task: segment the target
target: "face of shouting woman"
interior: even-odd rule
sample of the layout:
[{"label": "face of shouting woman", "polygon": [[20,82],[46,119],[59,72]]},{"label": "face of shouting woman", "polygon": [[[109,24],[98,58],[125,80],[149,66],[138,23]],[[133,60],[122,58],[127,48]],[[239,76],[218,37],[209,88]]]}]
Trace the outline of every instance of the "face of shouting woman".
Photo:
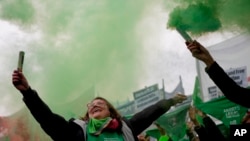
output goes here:
[{"label": "face of shouting woman", "polygon": [[102,119],[110,116],[110,112],[106,102],[104,100],[98,99],[93,100],[90,104],[89,102],[87,105],[89,118]]}]

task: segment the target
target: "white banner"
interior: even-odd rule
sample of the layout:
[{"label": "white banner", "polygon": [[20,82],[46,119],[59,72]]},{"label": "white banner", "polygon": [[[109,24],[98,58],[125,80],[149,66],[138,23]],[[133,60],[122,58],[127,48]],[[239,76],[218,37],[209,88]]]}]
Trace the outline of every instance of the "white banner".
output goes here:
[{"label": "white banner", "polygon": [[[250,53],[250,36],[244,34],[225,41],[207,48],[216,61],[227,73],[232,79],[242,87],[246,87],[250,86]],[[221,91],[219,89],[208,76],[204,69],[206,67],[204,63],[200,61],[197,61],[197,71],[201,87],[202,98],[204,102],[206,102],[212,99],[219,97],[223,95]]]}]

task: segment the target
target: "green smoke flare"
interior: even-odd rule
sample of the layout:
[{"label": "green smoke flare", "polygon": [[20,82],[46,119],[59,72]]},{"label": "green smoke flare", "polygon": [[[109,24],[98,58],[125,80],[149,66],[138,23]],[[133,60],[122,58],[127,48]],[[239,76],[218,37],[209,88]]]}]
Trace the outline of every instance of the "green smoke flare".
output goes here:
[{"label": "green smoke flare", "polygon": [[[175,28],[182,28],[189,31],[193,34],[201,34],[207,32],[218,31],[219,29],[222,31],[241,32],[250,31],[250,23],[249,19],[250,15],[250,0],[226,0],[228,1],[220,0],[177,0],[178,5],[170,14],[168,24],[168,28],[174,29]],[[182,7],[187,7],[186,9]]]},{"label": "green smoke flare", "polygon": [[179,7],[175,8],[173,12],[171,13],[170,14],[170,18],[168,22],[168,27],[173,28],[179,28],[185,31],[189,31],[190,33],[198,35],[206,32],[210,32],[218,30],[221,26],[221,24],[219,20],[213,10],[209,7],[203,4],[199,3],[200,4],[194,4],[190,5],[185,9],[183,9]]}]

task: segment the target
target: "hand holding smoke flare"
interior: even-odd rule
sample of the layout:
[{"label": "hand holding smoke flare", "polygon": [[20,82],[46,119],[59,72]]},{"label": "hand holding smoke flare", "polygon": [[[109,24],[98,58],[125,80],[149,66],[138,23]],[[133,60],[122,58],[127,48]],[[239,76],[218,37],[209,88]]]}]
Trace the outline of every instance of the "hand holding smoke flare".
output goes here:
[{"label": "hand holding smoke flare", "polygon": [[176,29],[183,38],[187,41],[194,41],[192,39],[187,32],[182,29],[178,27]]},{"label": "hand holding smoke flare", "polygon": [[18,66],[17,67],[18,71],[21,71],[22,73],[24,59],[24,53],[25,55],[24,51],[20,51],[19,54],[18,62]]},{"label": "hand holding smoke flare", "polygon": [[[216,12],[213,8],[200,3],[197,4],[193,4],[189,5],[186,9],[182,9],[178,7],[174,9],[175,10],[170,13],[170,18],[168,22],[168,27],[176,29],[185,40],[186,42],[190,42],[194,41],[192,39],[187,32],[189,32],[193,35],[202,35],[203,33],[210,32],[218,30],[221,26],[221,24],[217,17]],[[199,51],[198,48],[195,52]]]},{"label": "hand holding smoke flare", "polygon": [[[193,40],[192,39],[186,31],[181,29],[182,28],[177,27],[176,29],[181,36],[185,39],[186,43],[192,42]],[[199,53],[201,51],[198,49],[193,49],[194,54],[195,53]]]}]

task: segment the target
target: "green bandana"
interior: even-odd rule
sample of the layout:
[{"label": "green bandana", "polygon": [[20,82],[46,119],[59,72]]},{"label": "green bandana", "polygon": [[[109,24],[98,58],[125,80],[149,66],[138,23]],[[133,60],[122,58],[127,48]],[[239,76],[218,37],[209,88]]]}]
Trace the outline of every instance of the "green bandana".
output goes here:
[{"label": "green bandana", "polygon": [[119,133],[115,131],[111,132],[103,131],[103,129],[107,127],[110,122],[111,122],[112,118],[108,117],[107,118],[99,120],[97,119],[93,119],[91,118],[88,123],[87,128],[87,141],[124,141],[122,133]]},{"label": "green bandana", "polygon": [[99,135],[102,131],[109,123],[112,119],[113,118],[108,117],[104,119],[99,119],[101,120],[92,118],[89,120],[88,127],[88,131],[90,134]]}]

